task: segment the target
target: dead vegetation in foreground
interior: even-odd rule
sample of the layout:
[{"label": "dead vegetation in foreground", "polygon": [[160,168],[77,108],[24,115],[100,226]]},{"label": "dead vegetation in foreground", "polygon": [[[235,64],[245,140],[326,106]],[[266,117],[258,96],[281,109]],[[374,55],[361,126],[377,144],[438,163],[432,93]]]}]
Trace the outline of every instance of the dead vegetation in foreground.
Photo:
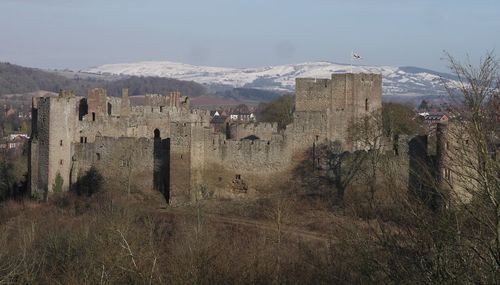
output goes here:
[{"label": "dead vegetation in foreground", "polygon": [[209,213],[214,206],[208,204],[191,206],[171,211],[145,207],[146,203],[134,198],[111,192],[104,192],[90,197],[80,197],[70,193],[60,195],[47,204],[40,204],[32,202],[7,202],[0,205],[0,283],[35,284],[200,284],[328,283],[355,280],[346,260],[352,254],[337,242],[333,243],[325,231],[313,231],[322,239],[310,239],[311,229],[302,229],[305,234],[293,234],[298,226],[290,225],[290,209],[256,205],[268,209],[263,219],[255,219],[256,224],[246,224],[252,217],[242,217],[220,221],[216,212]]},{"label": "dead vegetation in foreground", "polygon": [[[439,277],[443,281],[448,277],[427,275],[443,269],[428,266],[433,265],[457,264],[457,256],[440,256],[443,252],[450,255],[454,241],[443,242],[443,235],[452,237],[452,232],[442,219],[435,219],[425,208],[407,207],[408,197],[402,192],[377,191],[381,196],[369,203],[361,189],[351,189],[342,208],[332,205],[325,196],[302,197],[290,194],[247,201],[203,201],[179,208],[161,208],[144,197],[107,191],[89,197],[66,193],[59,195],[46,204],[10,201],[0,205],[0,283],[33,284],[294,284],[434,283]],[[437,220],[442,224],[435,228]]]},{"label": "dead vegetation in foreground", "polygon": [[341,214],[322,199],[312,198],[302,200],[291,195],[258,199],[253,201],[205,201],[178,208],[160,208],[143,197],[126,195],[111,191],[105,191],[89,197],[69,193],[59,194],[46,204],[10,201],[0,205],[0,283],[35,284],[220,284],[299,284],[310,283],[325,284],[351,282],[362,283],[375,280],[376,273],[367,272],[360,275],[361,270],[371,270],[365,255],[366,244],[375,242],[369,233],[370,227],[352,212]]}]

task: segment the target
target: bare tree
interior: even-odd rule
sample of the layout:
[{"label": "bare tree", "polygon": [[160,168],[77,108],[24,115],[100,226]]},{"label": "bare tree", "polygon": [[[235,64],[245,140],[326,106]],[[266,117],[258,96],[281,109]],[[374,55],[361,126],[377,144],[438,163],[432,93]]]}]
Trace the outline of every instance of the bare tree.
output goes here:
[{"label": "bare tree", "polygon": [[285,237],[283,230],[286,223],[289,218],[290,204],[289,206],[290,200],[281,193],[274,202],[273,200],[274,207],[271,209],[270,216],[273,221],[276,231],[276,237],[275,242],[276,248],[276,261],[274,281],[277,285],[282,283],[282,269],[283,244],[283,240]]},{"label": "bare tree", "polygon": [[355,149],[365,151],[366,162],[362,168],[362,172],[364,175],[370,195],[370,199],[372,202],[376,191],[378,171],[384,157],[385,143],[384,145],[385,139],[383,129],[383,119],[381,110],[377,110],[351,123],[348,132],[349,137]]},{"label": "bare tree", "polygon": [[[397,283],[404,279],[408,283],[439,284],[445,283],[500,284],[500,163],[497,156],[499,143],[499,96],[500,92],[499,65],[492,53],[488,53],[476,67],[468,62],[460,63],[447,53],[449,65],[459,80],[448,82],[448,89],[451,105],[450,124],[437,132],[441,137],[436,148],[437,156],[426,156],[419,175],[430,190],[432,188],[443,202],[435,209],[402,189],[406,185],[399,180],[398,160],[393,167],[387,167],[382,158],[377,169],[393,173],[383,176],[386,190],[394,192],[394,203],[389,205],[390,212],[378,209],[374,212],[377,217],[376,222],[371,224],[372,231],[381,249],[371,259],[378,269],[390,280]],[[360,130],[351,130],[356,136],[364,132]],[[367,148],[374,147],[367,141]]]},{"label": "bare tree", "polygon": [[450,190],[450,203],[455,203],[464,208],[469,217],[473,219],[481,229],[480,237],[471,232],[471,248],[478,258],[478,263],[482,266],[487,266],[495,277],[491,279],[498,283],[500,274],[500,161],[497,156],[500,138],[499,133],[500,72],[499,62],[491,51],[481,59],[478,67],[473,66],[468,59],[465,63],[458,61],[448,53],[446,55],[451,69],[458,78],[457,82],[446,85],[452,102],[452,115],[455,119],[450,124],[447,131],[447,139],[444,146],[445,154],[443,165],[444,176],[443,180]]},{"label": "bare tree", "polygon": [[313,159],[315,171],[320,170],[319,178],[325,180],[327,184],[335,187],[337,201],[343,206],[345,191],[358,179],[367,156],[365,151],[358,151],[353,153],[343,150],[341,143],[337,141],[330,143],[326,143],[315,146]]}]

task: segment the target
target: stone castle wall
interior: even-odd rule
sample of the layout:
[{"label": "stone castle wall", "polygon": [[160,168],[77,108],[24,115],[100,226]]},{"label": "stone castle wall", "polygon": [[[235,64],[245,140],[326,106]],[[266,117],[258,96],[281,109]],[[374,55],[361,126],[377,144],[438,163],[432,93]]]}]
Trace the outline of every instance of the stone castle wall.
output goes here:
[{"label": "stone castle wall", "polygon": [[272,136],[278,133],[278,127],[277,123],[246,123],[242,124],[234,124],[230,125],[230,131],[231,139],[240,140],[252,136],[254,136],[262,140],[271,140]]},{"label": "stone castle wall", "polygon": [[436,208],[444,206],[450,206],[444,203],[456,203],[461,204],[470,202],[472,198],[472,194],[469,189],[477,189],[477,180],[474,178],[480,174],[476,171],[480,169],[478,159],[473,156],[474,153],[472,144],[467,136],[467,132],[462,129],[463,125],[457,124],[439,123],[436,128],[436,137],[435,154],[429,154],[429,141],[427,135],[422,135],[412,138],[409,143],[409,171],[408,178],[410,191],[418,195],[432,206]]},{"label": "stone castle wall", "polygon": [[59,174],[63,180],[63,191],[68,190],[77,179],[94,164],[111,184],[120,189],[142,189],[146,191],[153,189],[161,191],[168,201],[175,203],[189,202],[200,189],[220,194],[237,191],[246,191],[285,176],[291,167],[293,154],[330,140],[345,140],[345,132],[349,122],[381,107],[381,79],[379,75],[356,74],[332,75],[332,79],[297,79],[297,100],[293,123],[287,126],[285,131],[278,132],[277,124],[238,124],[231,127],[231,139],[226,139],[225,134],[215,133],[209,124],[210,117],[207,111],[189,110],[189,99],[173,91],[170,96],[146,95],[144,106],[130,106],[128,91],[124,88],[121,99],[108,97],[103,89],[91,89],[85,99],[63,91],[58,98],[35,98],[33,102],[34,125],[30,153],[30,183],[32,192],[46,194],[52,192],[51,186]]},{"label": "stone castle wall", "polygon": [[122,138],[102,137],[98,136],[93,143],[81,144],[72,144],[73,159],[71,167],[71,182],[75,183],[91,166],[95,166],[102,175],[106,177],[105,181],[107,185],[125,191],[134,191],[149,190],[153,189],[153,178],[154,144],[152,139],[142,138]]},{"label": "stone castle wall", "polygon": [[49,188],[49,183],[48,179],[49,171],[49,139],[50,105],[50,98],[34,98],[34,103],[37,107],[37,119],[32,121],[32,129],[34,130],[30,139],[31,143],[30,154],[32,158],[30,162],[31,169],[30,184],[31,194],[39,196],[42,198]]},{"label": "stone castle wall", "polygon": [[[272,136],[270,140],[234,140],[226,139],[224,134],[214,134],[211,129],[204,129],[205,134],[204,159],[197,166],[203,168],[201,177],[203,178],[198,181],[198,185],[202,185],[209,192],[222,197],[230,197],[251,191],[269,186],[272,181],[276,182],[288,172],[291,164],[292,151],[285,139],[283,135],[276,134]],[[241,184],[245,184],[245,189],[241,189]]]},{"label": "stone castle wall", "polygon": [[324,142],[328,140],[329,110],[324,112],[320,111],[295,111],[293,123],[286,127],[285,134],[287,140],[295,152],[310,148],[316,143],[316,144]]},{"label": "stone castle wall", "polygon": [[275,135],[271,140],[227,140],[222,136],[213,136],[212,143],[205,154],[205,159],[207,163],[221,164],[224,168],[232,170],[237,170],[245,172],[252,172],[264,174],[270,172],[280,171],[288,166],[290,155],[287,155],[288,151],[288,146],[283,137],[279,135]]}]

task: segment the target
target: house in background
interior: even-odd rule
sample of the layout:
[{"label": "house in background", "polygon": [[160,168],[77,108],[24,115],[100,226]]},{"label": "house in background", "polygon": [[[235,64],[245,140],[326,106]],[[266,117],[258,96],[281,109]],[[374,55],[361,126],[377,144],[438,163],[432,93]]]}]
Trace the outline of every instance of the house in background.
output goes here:
[{"label": "house in background", "polygon": [[430,126],[434,126],[440,123],[447,123],[449,118],[446,114],[442,113],[427,113],[423,115],[424,118],[424,122],[428,124]]},{"label": "house in background", "polygon": [[230,120],[234,122],[255,122],[255,114],[251,112],[232,112],[229,117],[230,117]]},{"label": "house in background", "polygon": [[218,111],[212,111],[211,114],[210,124],[215,132],[225,132],[226,126],[226,125],[229,121],[229,117],[226,115],[222,115],[226,113],[224,112],[219,113]]},{"label": "house in background", "polygon": [[12,134],[8,136],[1,139],[0,140],[0,148],[1,150],[12,151],[17,153],[21,153],[23,149],[25,143],[26,143],[30,137],[25,134]]}]

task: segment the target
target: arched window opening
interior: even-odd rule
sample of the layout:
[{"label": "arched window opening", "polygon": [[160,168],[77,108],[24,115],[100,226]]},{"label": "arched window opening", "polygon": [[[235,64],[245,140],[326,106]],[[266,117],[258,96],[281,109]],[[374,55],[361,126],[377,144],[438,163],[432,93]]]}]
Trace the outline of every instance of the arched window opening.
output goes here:
[{"label": "arched window opening", "polygon": [[368,99],[365,99],[365,111],[369,111],[369,104]]},{"label": "arched window opening", "polygon": [[159,139],[160,137],[160,130],[159,129],[155,129],[154,132],[154,137],[155,139]]},{"label": "arched window opening", "polygon": [[108,116],[111,116],[112,112],[112,104],[108,102],[107,105],[107,112]]}]

